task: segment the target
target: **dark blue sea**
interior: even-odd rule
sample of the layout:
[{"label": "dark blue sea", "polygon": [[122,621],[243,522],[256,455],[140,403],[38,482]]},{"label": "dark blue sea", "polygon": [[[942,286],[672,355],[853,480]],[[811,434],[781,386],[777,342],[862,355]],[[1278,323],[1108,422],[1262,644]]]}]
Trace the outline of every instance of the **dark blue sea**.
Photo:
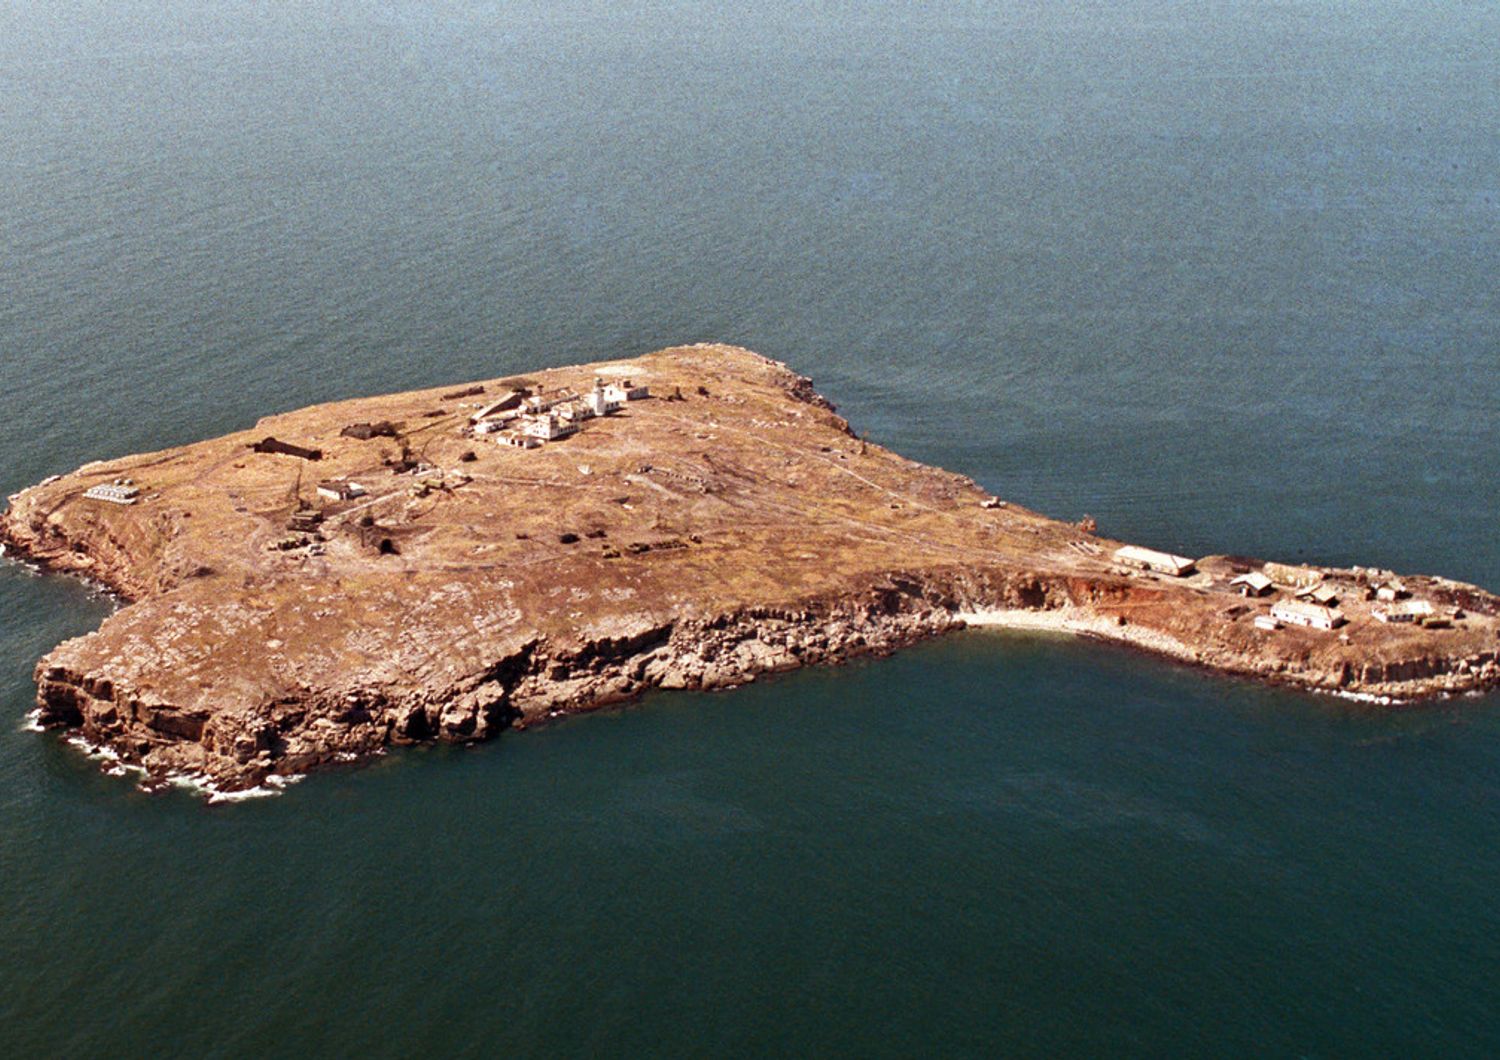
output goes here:
[{"label": "dark blue sea", "polygon": [[[310,402],[455,382],[711,339],[741,343],[801,369],[871,438],[1060,518],[1096,517],[1104,533],[1191,554],[1224,552],[1445,574],[1500,590],[1500,7],[1493,3],[1123,0],[1070,3],[593,3],[463,0],[230,4],[193,0],[0,2],[0,496],[88,460],[189,443]],[[24,730],[37,658],[98,624],[112,605],[80,584],[0,564],[0,1056],[1496,1056],[1500,1039],[1500,696],[1387,709],[1220,679],[1112,649],[1048,638],[968,632],[882,660],[785,676],[724,695],[671,694],[471,748],[403,751],[364,769],[314,776],[277,797],[212,807],[187,792],[145,796],[53,737]]]}]

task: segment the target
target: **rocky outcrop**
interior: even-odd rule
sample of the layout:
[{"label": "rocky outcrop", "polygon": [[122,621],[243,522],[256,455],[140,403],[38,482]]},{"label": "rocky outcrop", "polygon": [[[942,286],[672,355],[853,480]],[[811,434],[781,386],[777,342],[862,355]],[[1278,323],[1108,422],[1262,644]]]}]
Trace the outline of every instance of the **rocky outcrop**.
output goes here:
[{"label": "rocky outcrop", "polygon": [[929,607],[921,597],[886,588],[851,606],[767,609],[638,629],[618,636],[558,646],[534,639],[454,687],[394,696],[381,689],[307,690],[305,696],[263,703],[248,712],[212,713],[136,695],[94,675],[44,663],[37,671],[39,723],[76,730],[89,742],[110,747],[125,764],[140,766],[152,777],[197,776],[224,792],[257,786],[273,774],[288,775],[372,755],[387,746],[431,742],[465,743],[488,739],[507,729],[631,700],[650,688],[718,690],[805,665],[882,653],[964,625],[953,612]]}]

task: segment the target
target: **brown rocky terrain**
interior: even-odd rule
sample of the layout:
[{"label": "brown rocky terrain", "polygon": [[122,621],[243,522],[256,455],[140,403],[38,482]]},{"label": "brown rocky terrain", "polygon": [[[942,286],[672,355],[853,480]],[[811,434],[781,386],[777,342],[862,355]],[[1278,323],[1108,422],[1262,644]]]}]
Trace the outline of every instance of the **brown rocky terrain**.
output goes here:
[{"label": "brown rocky terrain", "polygon": [[[1259,562],[1208,556],[1186,578],[1127,569],[1113,559],[1118,542],[994,499],[970,480],[863,443],[807,381],[782,365],[736,347],[704,345],[663,350],[631,361],[537,372],[531,377],[339,402],[266,418],[249,431],[162,452],[91,464],[15,495],[0,524],[9,552],[102,582],[129,602],[94,632],[58,646],[37,667],[39,721],[71,729],[155,777],[189,774],[230,792],[414,741],[474,741],[557,714],[623,701],[651,688],[717,688],[796,666],[885,650],[973,622],[1051,627],[1122,641],[1190,663],[1325,690],[1406,699],[1500,684],[1500,601],[1489,592],[1436,578],[1404,578],[1404,594],[1435,607],[1430,625],[1378,623],[1370,594],[1389,572],[1300,569],[1287,575],[1334,589],[1349,623],[1333,631],[1254,624],[1293,589],[1280,584],[1266,598],[1241,598],[1229,582]],[[591,390],[598,375],[649,384],[651,394],[537,449],[514,448],[468,429],[476,409],[513,391]],[[87,488],[126,480],[140,495],[127,505],[84,497]],[[364,495],[335,500],[317,495],[319,481],[358,482]]]}]

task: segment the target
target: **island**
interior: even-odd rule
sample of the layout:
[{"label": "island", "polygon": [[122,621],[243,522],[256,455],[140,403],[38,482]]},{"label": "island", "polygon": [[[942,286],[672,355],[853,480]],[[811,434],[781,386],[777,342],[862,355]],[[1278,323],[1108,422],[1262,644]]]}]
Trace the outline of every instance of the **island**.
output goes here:
[{"label": "island", "polygon": [[697,343],[631,358],[436,389],[343,401],[267,417],[250,430],[155,453],[89,464],[13,495],[0,523],[6,554],[106,585],[124,604],[95,631],[56,647],[36,666],[38,725],[65,728],[117,765],[141,769],[147,785],[183,777],[219,793],[262,789],[331,763],[359,761],[397,744],[476,741],[565,714],[621,703],[652,689],[717,689],[796,667],[882,652],[967,625],[1052,629],[1124,644],[1197,666],[1329,692],[1400,701],[1480,690],[1500,684],[1500,599],[1477,587],[1436,577],[1269,562],[1229,555],[1186,557],[1101,536],[1090,521],[1060,522],[990,493],[967,477],[914,462],[861,438],[807,379],[782,364],[736,346]]}]

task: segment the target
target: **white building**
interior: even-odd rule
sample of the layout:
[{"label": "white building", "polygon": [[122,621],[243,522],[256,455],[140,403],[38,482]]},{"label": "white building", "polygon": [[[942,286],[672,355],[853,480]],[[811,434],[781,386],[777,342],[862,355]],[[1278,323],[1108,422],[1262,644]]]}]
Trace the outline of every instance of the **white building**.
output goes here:
[{"label": "white building", "polygon": [[335,501],[344,501],[353,499],[364,495],[367,491],[357,483],[346,481],[325,481],[319,483],[317,487],[318,495],[327,499]]},{"label": "white building", "polygon": [[499,444],[522,449],[531,449],[539,447],[542,443],[540,439],[517,430],[509,430],[500,433],[496,439]]},{"label": "white building", "polygon": [[1343,624],[1345,619],[1342,613],[1338,610],[1303,601],[1292,600],[1278,602],[1272,607],[1271,617],[1276,620],[1288,624],[1320,629],[1331,630]]},{"label": "white building", "polygon": [[1280,629],[1281,625],[1275,618],[1270,615],[1258,615],[1253,619],[1253,624],[1255,628],[1268,631],[1274,631]]},{"label": "white building", "polygon": [[606,398],[620,404],[630,401],[640,400],[649,397],[649,387],[644,384],[637,384],[628,379],[621,379],[605,385],[604,390]]},{"label": "white building", "polygon": [[609,396],[602,382],[596,382],[595,388],[586,394],[583,400],[584,405],[589,409],[594,416],[601,417],[618,411],[621,406],[620,401]]},{"label": "white building", "polygon": [[577,432],[579,428],[575,422],[567,421],[549,412],[545,414],[534,416],[523,425],[521,431],[525,434],[546,441],[552,441],[567,437]]},{"label": "white building", "polygon": [[1180,577],[1192,573],[1195,567],[1195,561],[1189,558],[1133,545],[1126,545],[1116,550],[1114,557],[1115,561],[1130,567],[1158,572]]},{"label": "white building", "polygon": [[580,423],[595,416],[591,403],[586,399],[578,399],[562,406],[556,410],[558,415],[567,422]]},{"label": "white building", "polygon": [[136,503],[140,492],[134,485],[121,482],[97,485],[86,490],[83,495],[85,498],[104,501],[121,505],[130,505]]}]

